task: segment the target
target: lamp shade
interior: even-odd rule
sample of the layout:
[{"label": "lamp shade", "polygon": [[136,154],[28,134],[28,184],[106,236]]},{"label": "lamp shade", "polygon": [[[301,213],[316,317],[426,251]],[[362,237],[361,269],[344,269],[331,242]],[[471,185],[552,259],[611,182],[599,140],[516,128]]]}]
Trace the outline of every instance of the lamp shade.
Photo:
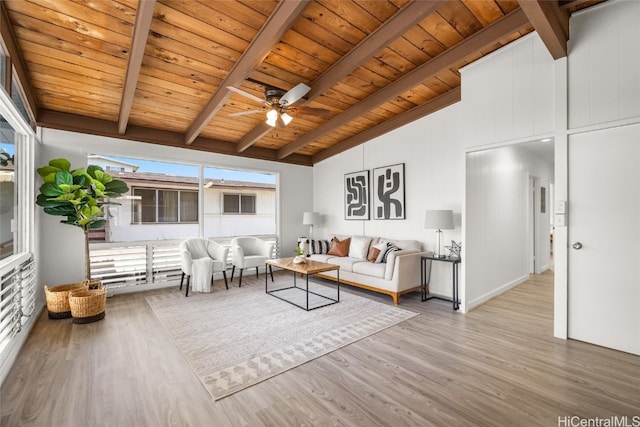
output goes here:
[{"label": "lamp shade", "polygon": [[303,225],[313,225],[313,224],[318,222],[317,219],[319,214],[315,212],[304,212],[303,215]]},{"label": "lamp shade", "polygon": [[453,218],[453,210],[427,210],[425,216],[425,229],[435,229],[439,230],[446,229],[454,229]]}]

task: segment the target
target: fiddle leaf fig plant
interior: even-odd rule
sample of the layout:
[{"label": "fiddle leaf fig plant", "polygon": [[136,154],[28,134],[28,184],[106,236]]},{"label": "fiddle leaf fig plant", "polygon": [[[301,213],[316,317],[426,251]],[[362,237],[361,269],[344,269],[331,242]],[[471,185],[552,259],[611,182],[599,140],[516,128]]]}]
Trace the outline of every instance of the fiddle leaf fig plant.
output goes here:
[{"label": "fiddle leaf fig plant", "polygon": [[71,170],[70,162],[66,159],[60,158],[51,160],[48,165],[37,169],[38,174],[42,177],[43,181],[36,199],[36,204],[44,208],[44,212],[51,215],[66,217],[60,221],[65,224],[76,226],[83,230],[85,239],[85,256],[86,276],[87,280],[91,280],[91,273],[89,249],[89,230],[102,228],[106,222],[103,206],[111,204],[119,204],[110,201],[111,198],[116,198],[129,191],[127,184],[121,180],[115,179],[98,166],[90,165],[86,169],[80,168]]}]

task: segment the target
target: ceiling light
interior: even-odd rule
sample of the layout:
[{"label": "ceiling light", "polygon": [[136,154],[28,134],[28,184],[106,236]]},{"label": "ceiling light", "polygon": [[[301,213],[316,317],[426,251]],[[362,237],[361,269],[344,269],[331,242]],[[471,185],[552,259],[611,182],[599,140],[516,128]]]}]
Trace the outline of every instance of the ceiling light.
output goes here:
[{"label": "ceiling light", "polygon": [[552,140],[552,138],[544,138],[546,139],[542,139],[541,142],[548,142]]},{"label": "ceiling light", "polygon": [[285,112],[281,114],[282,121],[283,121],[285,126],[289,124],[292,120],[293,118]]},{"label": "ceiling light", "polygon": [[276,123],[278,116],[278,112],[274,109],[272,109],[267,112],[267,118],[266,123],[272,127],[276,127]]}]

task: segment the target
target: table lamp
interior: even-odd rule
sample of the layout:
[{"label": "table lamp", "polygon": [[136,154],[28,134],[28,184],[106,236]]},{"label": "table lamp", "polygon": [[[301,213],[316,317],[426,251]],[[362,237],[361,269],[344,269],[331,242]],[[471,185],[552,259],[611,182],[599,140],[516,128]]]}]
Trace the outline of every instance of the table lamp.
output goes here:
[{"label": "table lamp", "polygon": [[425,229],[435,229],[436,231],[435,257],[440,258],[444,258],[445,256],[441,249],[441,238],[443,229],[454,229],[453,218],[453,214],[452,210],[427,210],[425,217]]},{"label": "table lamp", "polygon": [[304,212],[303,217],[303,225],[310,225],[309,240],[313,239],[312,238],[313,234],[313,227],[314,223],[318,224],[318,220],[319,214],[315,212]]}]

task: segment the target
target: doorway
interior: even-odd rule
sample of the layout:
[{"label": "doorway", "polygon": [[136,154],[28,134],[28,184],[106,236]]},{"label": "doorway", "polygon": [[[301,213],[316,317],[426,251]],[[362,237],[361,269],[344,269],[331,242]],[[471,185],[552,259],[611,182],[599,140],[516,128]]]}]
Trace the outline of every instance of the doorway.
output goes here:
[{"label": "doorway", "polygon": [[[554,142],[550,139],[546,141],[536,141],[514,144],[497,148],[467,153],[466,174],[466,195],[465,236],[467,247],[467,256],[465,262],[465,294],[468,310],[527,280],[530,273],[541,273],[550,267],[549,214],[547,190],[554,177]],[[545,188],[544,204],[541,198],[541,187]]]}]

